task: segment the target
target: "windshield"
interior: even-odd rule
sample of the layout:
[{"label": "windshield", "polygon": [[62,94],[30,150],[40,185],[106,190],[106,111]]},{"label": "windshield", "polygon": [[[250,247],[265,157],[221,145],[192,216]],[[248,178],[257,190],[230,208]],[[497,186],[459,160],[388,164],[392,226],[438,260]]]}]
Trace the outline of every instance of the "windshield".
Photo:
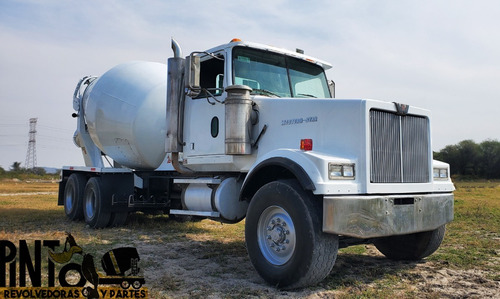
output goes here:
[{"label": "windshield", "polygon": [[325,74],[322,68],[315,64],[281,54],[248,48],[240,47],[233,48],[233,83],[239,85],[247,85],[253,89],[253,94],[259,94],[274,97],[321,98],[329,98],[330,94]]}]

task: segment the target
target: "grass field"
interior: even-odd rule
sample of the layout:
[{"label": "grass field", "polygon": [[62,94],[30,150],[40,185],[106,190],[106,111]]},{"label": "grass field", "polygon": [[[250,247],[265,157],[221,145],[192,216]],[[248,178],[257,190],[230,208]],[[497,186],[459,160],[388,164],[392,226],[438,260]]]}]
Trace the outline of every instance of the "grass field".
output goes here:
[{"label": "grass field", "polygon": [[141,259],[140,263],[151,298],[205,297],[224,298],[255,297],[272,298],[306,297],[365,298],[383,297],[414,298],[469,297],[492,297],[500,295],[500,182],[457,182],[455,196],[455,220],[448,225],[445,240],[437,252],[423,261],[415,262],[396,262],[385,259],[372,245],[359,245],[340,250],[336,264],[330,275],[320,285],[297,291],[281,291],[265,284],[253,269],[248,259],[244,241],[244,223],[229,225],[208,220],[181,223],[174,221],[163,215],[132,214],[125,227],[94,230],[89,228],[82,222],[71,222],[65,218],[63,208],[57,206],[57,184],[48,182],[28,182],[5,180],[0,182],[0,240],[59,240],[64,244],[65,232],[71,232],[77,242],[86,252],[95,255],[96,263],[105,252],[121,246],[133,246],[138,249]]}]

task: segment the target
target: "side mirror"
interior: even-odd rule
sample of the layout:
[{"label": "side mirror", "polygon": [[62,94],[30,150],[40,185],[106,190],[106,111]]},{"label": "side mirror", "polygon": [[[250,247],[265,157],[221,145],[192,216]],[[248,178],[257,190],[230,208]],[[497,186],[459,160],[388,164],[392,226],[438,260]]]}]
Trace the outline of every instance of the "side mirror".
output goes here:
[{"label": "side mirror", "polygon": [[334,98],[335,98],[335,82],[332,80],[328,80],[328,87],[330,91],[331,97]]},{"label": "side mirror", "polygon": [[185,70],[184,80],[185,80],[184,84],[187,91],[188,96],[192,97],[196,97],[201,91],[200,80],[200,57],[193,55],[194,53],[190,54],[192,55],[186,57]]},{"label": "side mirror", "polygon": [[216,83],[215,94],[213,95],[221,95],[223,93],[224,89],[224,74],[218,74],[216,77]]}]

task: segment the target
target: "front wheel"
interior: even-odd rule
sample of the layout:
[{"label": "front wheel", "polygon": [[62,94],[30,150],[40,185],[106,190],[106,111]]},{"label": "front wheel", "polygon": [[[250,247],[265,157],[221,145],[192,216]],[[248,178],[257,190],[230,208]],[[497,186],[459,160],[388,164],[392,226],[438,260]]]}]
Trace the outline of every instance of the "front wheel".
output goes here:
[{"label": "front wheel", "polygon": [[388,258],[395,260],[418,260],[427,257],[436,251],[444,238],[445,232],[445,224],[435,230],[406,235],[387,237],[374,240],[374,244],[378,250]]},{"label": "front wheel", "polygon": [[304,191],[296,180],[282,180],[268,183],[259,189],[252,199],[249,206],[245,226],[245,236],[248,253],[252,263],[260,276],[270,284],[282,288],[291,289],[316,284],[325,278],[331,270],[335,262],[338,250],[338,236],[322,233],[322,201],[311,194]]}]

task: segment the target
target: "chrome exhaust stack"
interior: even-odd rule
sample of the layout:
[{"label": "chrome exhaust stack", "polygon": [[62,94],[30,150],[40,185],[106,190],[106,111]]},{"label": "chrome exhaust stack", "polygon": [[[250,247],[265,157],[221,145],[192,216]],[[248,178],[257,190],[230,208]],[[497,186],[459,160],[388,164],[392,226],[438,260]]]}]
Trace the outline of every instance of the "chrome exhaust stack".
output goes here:
[{"label": "chrome exhaust stack", "polygon": [[166,97],[167,103],[166,113],[167,129],[165,145],[165,150],[167,153],[171,153],[172,164],[176,171],[180,173],[192,173],[193,171],[183,166],[179,160],[179,153],[183,151],[184,142],[183,141],[183,126],[184,104],[184,82],[185,60],[182,56],[182,51],[178,43],[172,38],[172,49],[174,53],[174,57],[169,58],[167,62],[168,66],[167,81],[167,93]]}]

